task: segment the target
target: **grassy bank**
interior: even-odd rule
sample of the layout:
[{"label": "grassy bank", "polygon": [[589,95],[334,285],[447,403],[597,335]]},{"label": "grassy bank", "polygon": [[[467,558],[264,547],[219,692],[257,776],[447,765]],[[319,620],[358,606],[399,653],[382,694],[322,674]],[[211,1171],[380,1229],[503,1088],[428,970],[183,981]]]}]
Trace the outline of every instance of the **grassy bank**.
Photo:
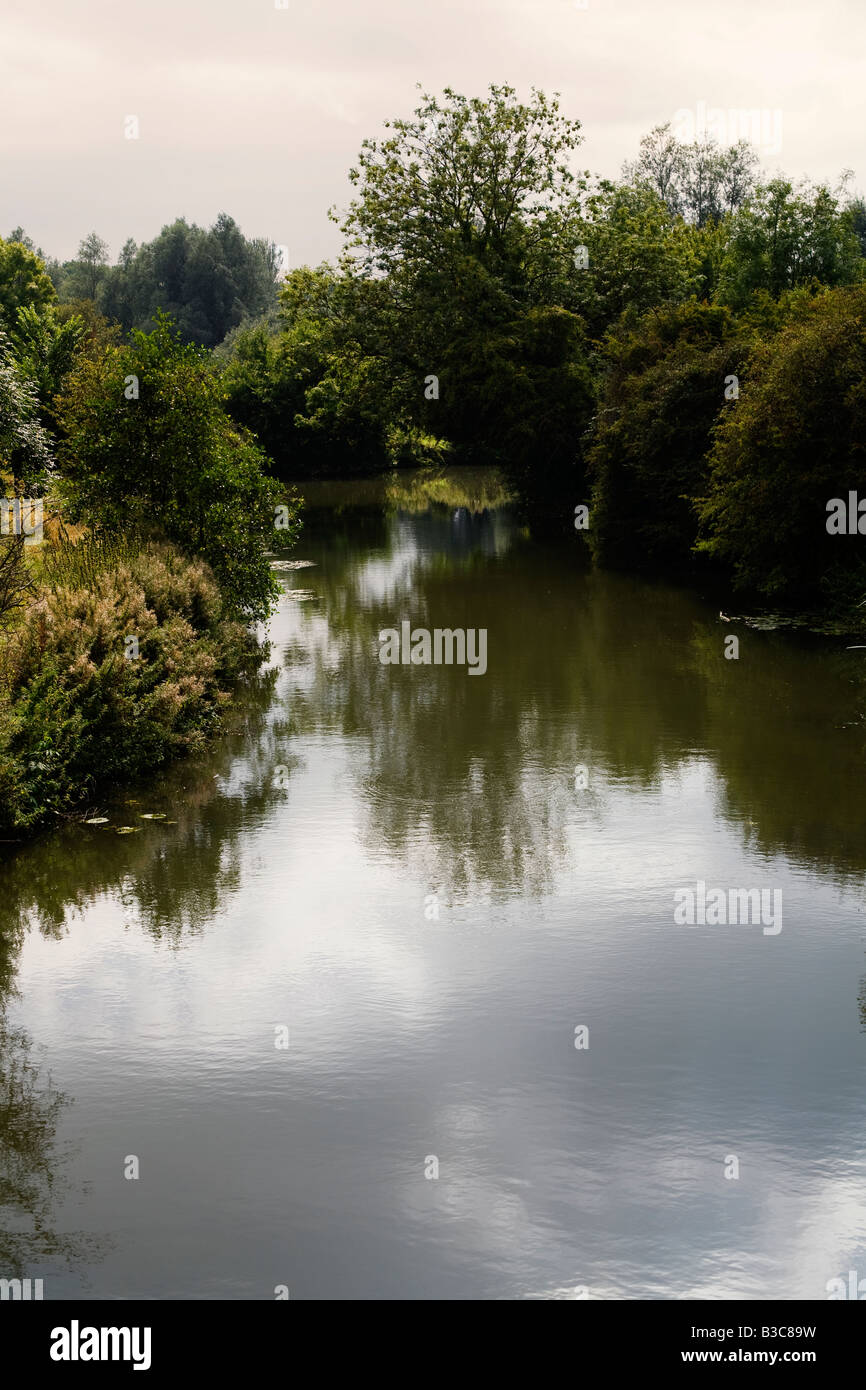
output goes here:
[{"label": "grassy bank", "polygon": [[169,543],[85,543],[45,553],[33,561],[21,546],[17,608],[7,613],[0,641],[0,830],[6,839],[17,839],[91,807],[101,790],[120,785],[179,756],[199,750],[218,729],[240,678],[257,667],[263,653],[249,627],[229,614],[212,571],[204,561],[185,556]]}]

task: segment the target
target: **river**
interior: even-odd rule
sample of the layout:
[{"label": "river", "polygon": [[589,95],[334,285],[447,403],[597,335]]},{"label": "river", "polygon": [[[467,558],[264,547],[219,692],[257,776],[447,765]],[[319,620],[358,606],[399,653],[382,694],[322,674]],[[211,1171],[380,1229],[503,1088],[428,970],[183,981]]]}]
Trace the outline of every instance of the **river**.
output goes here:
[{"label": "river", "polygon": [[[242,701],[234,726],[207,755],[107,801],[108,826],[69,825],[7,856],[1,871],[0,1276],[42,1277],[46,1298],[827,1298],[828,1281],[866,1270],[866,1015],[863,661],[842,644],[721,621],[717,604],[688,589],[591,569],[581,543],[545,545],[527,535],[488,474],[466,473],[429,486],[420,478],[310,486],[303,538],[278,571],[285,592],[271,625],[272,659]],[[407,619],[413,627],[487,630],[487,667],[381,664],[378,633]],[[675,894],[699,886],[779,892],[776,918],[687,926],[675,920]],[[739,659],[725,659],[727,635],[739,636]]]}]

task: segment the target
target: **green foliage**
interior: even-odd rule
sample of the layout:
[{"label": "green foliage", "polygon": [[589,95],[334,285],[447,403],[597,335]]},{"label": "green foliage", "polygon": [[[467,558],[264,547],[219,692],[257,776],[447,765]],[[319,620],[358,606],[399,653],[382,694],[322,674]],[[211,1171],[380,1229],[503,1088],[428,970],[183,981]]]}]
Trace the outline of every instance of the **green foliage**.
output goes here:
[{"label": "green foliage", "polygon": [[582,324],[576,316],[561,308],[533,308],[496,331],[481,328],[457,338],[443,360],[440,384],[443,428],[446,435],[470,461],[497,464],[514,492],[537,508],[558,506],[563,512],[583,494],[582,436],[591,417],[594,403],[593,384],[583,348]]},{"label": "green foliage", "polygon": [[[572,313],[577,196],[584,182],[571,171],[571,159],[580,142],[579,123],[560,115],[559,102],[535,90],[529,103],[519,103],[512,87],[492,85],[485,98],[467,98],[447,88],[441,101],[425,94],[412,119],[393,121],[385,141],[364,141],[358,167],[349,175],[360,190],[342,222],[348,248],[357,258],[345,262],[346,302],[355,302],[356,337],[364,353],[381,359],[384,370],[370,372],[369,379],[391,381],[389,404],[405,426],[448,440],[465,460],[501,459],[518,487],[529,477],[534,452],[545,496],[561,485],[572,491],[580,472],[578,441],[589,392],[581,326]],[[425,381],[438,376],[441,389],[438,399],[425,396]]]},{"label": "green foliage", "polygon": [[812,283],[828,286],[852,284],[863,278],[864,264],[850,213],[840,209],[838,200],[826,186],[803,185],[797,191],[787,180],[779,178],[759,187],[731,221],[727,249],[721,271],[718,295],[721,301],[742,309],[756,291],[764,290],[775,298],[790,289]]},{"label": "green foliage", "polygon": [[25,536],[0,536],[0,631],[9,623],[10,617],[23,607],[33,588],[31,576],[24,556]]},{"label": "green foliage", "polygon": [[[263,471],[266,460],[255,442],[231,422],[224,410],[219,380],[201,349],[183,344],[164,317],[152,334],[135,332],[131,347],[107,347],[78,361],[58,402],[58,415],[65,436],[61,451],[61,493],[71,519],[86,521],[112,534],[137,531],[161,534],[208,561],[222,586],[226,601],[233,611],[252,619],[265,618],[277,588],[263,553],[274,540],[275,507],[280,498]],[[292,502],[291,527],[280,536],[286,544],[297,530],[297,506]]]},{"label": "green foliage", "polygon": [[51,446],[49,436],[39,421],[39,401],[35,385],[26,376],[14,354],[8,337],[0,329],[0,464],[11,472],[15,481],[31,495],[42,495],[51,466]]},{"label": "green foliage", "polygon": [[861,195],[851,200],[846,209],[851,228],[857,238],[861,256],[866,256],[866,201]]},{"label": "green foliage", "polygon": [[737,401],[725,399],[726,377],[742,373],[747,346],[729,310],[692,301],[624,321],[604,342],[605,380],[588,463],[594,483],[589,536],[596,556],[606,564],[628,567],[683,565],[689,561],[698,530],[691,499],[703,492],[707,481],[706,458],[714,422],[722,412],[737,409]]},{"label": "green foliage", "polygon": [[690,143],[681,142],[671,132],[670,122],[654,129],[642,139],[638,160],[624,166],[623,175],[625,180],[651,189],[666,205],[670,213],[699,228],[719,223],[743,204],[753,188],[757,157],[746,141],[741,141],[724,149],[713,138]]},{"label": "green foliage", "polygon": [[41,258],[31,249],[20,241],[7,241],[0,237],[0,329],[12,330],[15,326],[17,311],[21,306],[33,306],[38,309],[51,303],[55,298],[55,290]]},{"label": "green foliage", "polygon": [[374,471],[388,464],[388,435],[394,414],[394,385],[386,358],[364,346],[370,327],[362,324],[359,300],[363,302],[364,290],[356,281],[325,266],[292,272],[285,280],[280,297],[281,332],[270,334],[265,326],[254,326],[236,336],[222,382],[232,416],[255,433],[282,475],[297,477],[331,473],[344,475]]},{"label": "green foliage", "polygon": [[63,295],[82,295],[90,284],[100,309],[126,329],[152,330],[161,311],[174,319],[182,340],[212,348],[246,320],[254,319],[276,307],[278,264],[276,247],[267,241],[246,239],[233,219],[222,213],[212,228],[204,229],[180,219],[163,228],[158,238],[139,247],[127,241],[116,266],[98,272],[89,261],[68,266]]},{"label": "green foliage", "polygon": [[95,303],[101,286],[106,279],[109,249],[107,243],[94,231],[81,240],[76,259],[67,269],[63,284],[64,297],[86,299]]},{"label": "green foliage", "polygon": [[23,375],[34,385],[39,403],[39,417],[42,424],[55,434],[58,427],[53,405],[54,398],[61,388],[64,378],[71,368],[87,330],[84,319],[79,316],[61,317],[53,304],[40,309],[32,304],[18,308],[15,326],[11,336],[12,349]]},{"label": "green foliage", "polygon": [[831,290],[815,297],[806,312],[802,307],[785,327],[757,347],[748,368],[748,386],[733,409],[722,414],[710,456],[710,485],[698,508],[702,529],[701,550],[729,565],[737,582],[743,587],[781,598],[814,600],[821,592],[861,596],[866,589],[866,564],[860,557],[857,537],[827,534],[827,503],[863,487],[866,434],[866,287]]},{"label": "green foliage", "polygon": [[[100,788],[136,776],[180,754],[198,750],[218,726],[232,684],[254,658],[253,646],[243,627],[222,617],[222,597],[205,563],[186,559],[170,547],[150,545],[109,567],[87,565],[87,582],[44,589],[27,611],[14,636],[2,649],[3,700],[0,704],[0,828],[27,830],[87,802]],[[138,659],[125,659],[126,639],[131,633],[139,639]]]},{"label": "green foliage", "polygon": [[601,336],[626,309],[639,313],[656,305],[683,300],[699,288],[701,246],[692,229],[670,214],[663,201],[649,187],[620,185],[604,182],[587,199],[582,216],[574,225],[575,240],[587,248],[588,266],[571,271],[570,306],[583,317],[592,336]]},{"label": "green foliage", "polygon": [[558,101],[534,90],[530,104],[518,103],[513,87],[490,85],[488,98],[467,98],[446,87],[443,102],[425,93],[413,120],[394,120],[385,124],[394,133],[383,141],[364,140],[358,166],[349,176],[361,190],[342,223],[350,246],[360,250],[367,271],[392,274],[407,268],[432,290],[443,283],[467,253],[504,283],[526,245],[526,229],[537,234],[574,193],[575,181],[568,159],[579,143],[580,123],[561,116]]},{"label": "green foliage", "polygon": [[66,536],[58,546],[41,546],[34,558],[34,567],[40,583],[54,592],[61,588],[82,590],[94,587],[99,576],[128,563],[139,554],[140,546],[127,536],[110,536],[88,533],[71,543]]}]

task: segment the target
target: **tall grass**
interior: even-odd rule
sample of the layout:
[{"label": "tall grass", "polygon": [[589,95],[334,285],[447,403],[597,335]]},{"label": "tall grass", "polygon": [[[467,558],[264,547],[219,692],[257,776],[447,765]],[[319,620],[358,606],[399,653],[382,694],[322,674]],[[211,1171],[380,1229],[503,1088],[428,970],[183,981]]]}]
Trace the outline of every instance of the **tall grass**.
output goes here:
[{"label": "tall grass", "polygon": [[101,575],[118,569],[121,565],[128,564],[140,553],[141,545],[137,539],[124,536],[112,537],[97,533],[88,533],[76,540],[72,540],[64,533],[58,545],[43,548],[36,563],[38,578],[42,584],[56,593],[60,588],[75,589],[92,589]]}]

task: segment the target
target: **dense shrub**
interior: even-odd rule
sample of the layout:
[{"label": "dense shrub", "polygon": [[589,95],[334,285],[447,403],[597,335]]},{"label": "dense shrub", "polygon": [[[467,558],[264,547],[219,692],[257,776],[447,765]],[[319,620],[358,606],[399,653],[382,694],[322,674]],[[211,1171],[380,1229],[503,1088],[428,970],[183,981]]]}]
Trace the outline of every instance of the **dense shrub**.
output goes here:
[{"label": "dense shrub", "polygon": [[862,537],[827,534],[828,502],[858,489],[866,496],[866,288],[829,290],[758,348],[749,367],[748,383],[734,409],[721,415],[711,454],[708,490],[698,507],[702,529],[701,549],[729,565],[738,585],[781,599],[813,600],[823,593],[852,598],[866,590]]},{"label": "dense shrub", "polygon": [[497,465],[516,494],[527,504],[565,516],[584,491],[583,436],[593,411],[593,385],[584,347],[582,323],[578,317],[561,308],[537,308],[496,330],[488,329],[459,336],[443,357],[439,411],[440,428],[463,460]]},{"label": "dense shrub", "polygon": [[[136,530],[166,537],[211,564],[226,600],[239,616],[254,620],[266,617],[277,589],[264,552],[274,540],[275,509],[282,499],[274,483],[265,476],[266,460],[254,440],[227,417],[217,376],[202,350],[182,343],[164,318],[151,334],[135,332],[131,347],[106,346],[81,358],[67,379],[56,409],[65,437],[60,453],[61,494],[68,516],[116,535]],[[282,543],[288,543],[296,533],[297,502],[291,498]]]},{"label": "dense shrub", "polygon": [[725,397],[736,389],[736,382],[726,388],[726,378],[742,373],[747,346],[728,310],[693,302],[652,312],[608,335],[602,353],[607,370],[588,464],[593,482],[590,537],[596,556],[607,565],[639,567],[688,563],[698,531],[692,500],[706,489],[708,452],[713,424],[722,411],[736,409],[737,401]]},{"label": "dense shrub", "polygon": [[[257,659],[254,645],[245,627],[226,617],[214,576],[204,562],[186,559],[167,545],[150,545],[113,568],[92,576],[88,586],[43,585],[2,648],[3,697],[0,701],[0,827],[26,829],[87,802],[101,786],[120,783],[178,755],[199,749],[218,725],[233,682]],[[138,658],[127,658],[129,637],[138,639]]]}]

